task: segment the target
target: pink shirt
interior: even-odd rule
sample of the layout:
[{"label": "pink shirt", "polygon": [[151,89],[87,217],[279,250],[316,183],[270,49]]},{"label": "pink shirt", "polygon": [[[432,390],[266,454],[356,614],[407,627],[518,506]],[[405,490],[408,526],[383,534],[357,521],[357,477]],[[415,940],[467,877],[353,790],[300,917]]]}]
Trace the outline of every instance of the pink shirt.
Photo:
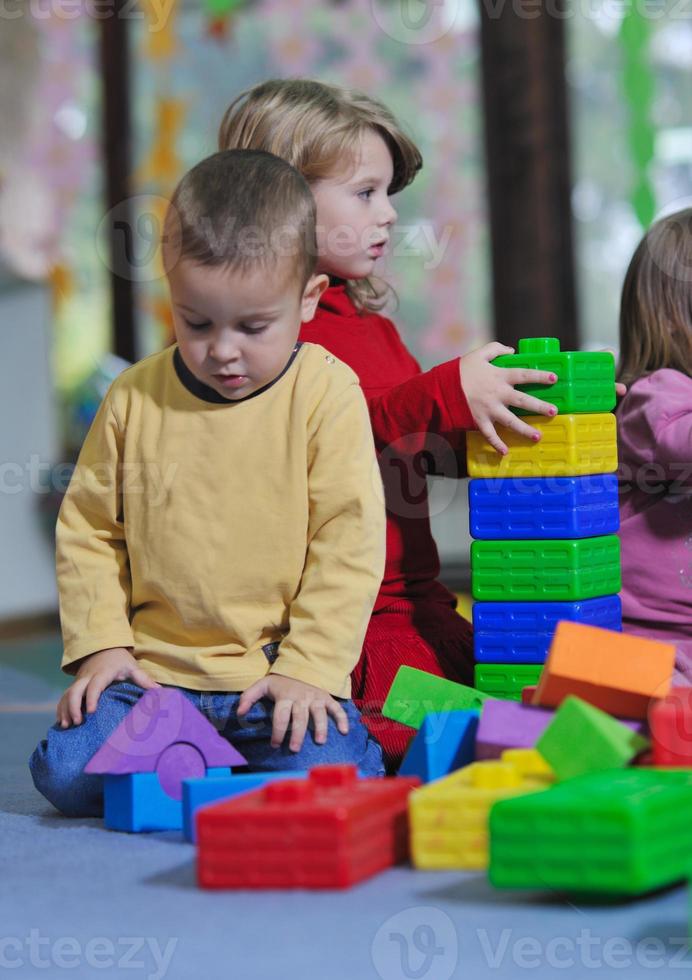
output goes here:
[{"label": "pink shirt", "polygon": [[[692,685],[692,378],[676,370],[662,369],[635,382],[618,408],[619,469],[621,522],[623,630],[676,644],[678,651],[676,667]],[[678,673],[675,684],[684,679]]]}]

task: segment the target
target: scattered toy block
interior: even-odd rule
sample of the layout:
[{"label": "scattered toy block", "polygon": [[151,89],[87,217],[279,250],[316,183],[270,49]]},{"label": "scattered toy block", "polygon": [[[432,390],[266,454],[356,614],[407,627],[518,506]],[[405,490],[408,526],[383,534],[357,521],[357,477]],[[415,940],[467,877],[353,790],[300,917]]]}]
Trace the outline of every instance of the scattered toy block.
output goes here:
[{"label": "scattered toy block", "polygon": [[689,873],[689,857],[692,846],[692,772],[686,770],[630,768],[591,773],[562,782],[543,792],[498,802],[490,812],[490,881],[495,887],[560,890],[635,896],[685,879]]},{"label": "scattered toy block", "polygon": [[201,809],[197,814],[198,882],[204,888],[346,888],[406,859],[408,855],[407,801],[410,791],[420,785],[418,778],[359,779],[355,766],[315,766],[306,780],[277,781],[255,791]]},{"label": "scattered toy block", "polygon": [[560,622],[557,627],[547,660],[533,699],[534,704],[546,707],[558,707],[567,695],[572,694],[615,716],[637,719],[646,718],[650,700],[665,698],[670,689],[675,655],[674,646],[656,641],[570,622]]},{"label": "scattered toy block", "polygon": [[613,534],[597,537],[571,540],[499,541],[473,541],[471,546],[472,592],[474,599],[482,601],[573,601],[618,593],[621,587],[619,538]]},{"label": "scattered toy block", "polygon": [[522,689],[528,684],[534,684],[539,680],[543,666],[539,664],[520,664],[516,663],[500,664],[479,663],[474,666],[474,681],[476,688],[492,698],[507,699],[520,702]]},{"label": "scattered toy block", "polygon": [[502,457],[479,431],[467,431],[467,469],[470,477],[546,477],[573,476],[615,472],[617,468],[616,420],[612,413],[594,414],[559,414],[551,418],[534,415],[526,416],[524,421],[541,432],[541,439],[534,444],[505,426],[496,426],[497,431],[510,451]]},{"label": "scattered toy block", "polygon": [[470,531],[474,538],[487,540],[508,539],[570,539],[618,533],[619,523],[618,481],[615,473],[581,476],[537,478],[472,479],[469,485]]},{"label": "scattered toy block", "polygon": [[307,778],[307,771],[288,771],[284,772],[244,773],[233,774],[218,778],[185,779],[183,783],[183,795],[182,799],[183,821],[182,828],[185,839],[193,844],[196,840],[195,817],[198,810],[205,805],[233,798],[238,795],[258,789],[268,784],[279,780],[302,779]]},{"label": "scattered toy block", "polygon": [[479,720],[478,711],[472,710],[427,714],[411,743],[399,771],[398,776],[418,776],[423,784],[440,778],[472,762],[474,757],[476,734]]},{"label": "scattered toy block", "polygon": [[[598,413],[611,412],[616,405],[615,380],[615,364],[613,355],[608,352],[561,352],[558,338],[528,338],[519,340],[517,353],[499,356],[491,362],[497,366],[509,368],[523,368],[550,371],[557,375],[558,380],[550,386],[537,384],[517,385],[516,388],[532,396],[555,405],[559,413]],[[529,414],[523,409],[511,408],[518,415]]]},{"label": "scattered toy block", "polygon": [[537,685],[528,685],[522,688],[521,695],[521,704],[531,705],[533,701],[533,697],[537,688]]},{"label": "scattered toy block", "polygon": [[[85,772],[104,775],[104,823],[110,829],[134,832],[182,828],[182,783],[185,778],[200,778],[220,773],[227,775],[231,766],[246,765],[246,760],[229,742],[221,737],[213,726],[176,687],[160,687],[146,691],[120,724],[85,766]],[[132,778],[145,775],[151,778]],[[157,823],[157,808],[160,815]]]},{"label": "scattered toy block", "polygon": [[404,665],[397,672],[382,709],[383,716],[417,729],[420,727],[427,714],[480,708],[487,695],[482,692],[411,667]]},{"label": "scattered toy block", "polygon": [[555,781],[555,776],[550,766],[535,748],[528,748],[518,747],[509,749],[502,753],[501,761],[514,766],[524,778],[536,779],[542,783],[551,783]]},{"label": "scattered toy block", "polygon": [[692,688],[684,687],[674,687],[666,697],[652,705],[649,714],[652,742],[653,764],[657,766],[668,766],[692,768]]},{"label": "scattered toy block", "polygon": [[515,750],[511,759],[505,754],[500,761],[477,762],[412,792],[409,799],[412,861],[419,869],[482,869],[488,865],[488,816],[491,806],[501,799],[546,789],[554,778],[545,763],[533,750]]},{"label": "scattered toy block", "polygon": [[533,707],[527,707],[510,700],[499,700],[489,699],[484,702],[479,721],[476,739],[476,761],[500,758],[506,750],[516,748],[532,748],[554,717],[554,711]]},{"label": "scattered toy block", "polygon": [[626,725],[612,718],[604,712],[577,697],[567,695],[536,743],[536,748],[552,768],[558,780],[564,780],[590,772],[623,767],[630,763],[634,757],[649,746],[649,741]]},{"label": "scattered toy block", "polygon": [[[140,833],[168,830],[181,830],[183,826],[183,808],[182,799],[172,797],[163,789],[157,772],[114,775],[104,774],[104,824],[107,829],[121,832]],[[228,779],[231,770],[227,767],[208,769],[206,776],[197,781],[211,785]]]},{"label": "scattered toy block", "polygon": [[476,661],[482,663],[544,663],[558,622],[562,620],[570,620],[613,630],[621,630],[622,612],[620,597],[616,595],[607,595],[589,599],[571,602],[475,602],[472,612],[474,631],[474,656]]}]

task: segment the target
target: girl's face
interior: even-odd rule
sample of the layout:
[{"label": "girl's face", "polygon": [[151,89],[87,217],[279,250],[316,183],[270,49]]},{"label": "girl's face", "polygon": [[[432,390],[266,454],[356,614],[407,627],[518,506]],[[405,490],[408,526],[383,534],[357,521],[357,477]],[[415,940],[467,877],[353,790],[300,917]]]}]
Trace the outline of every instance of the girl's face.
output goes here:
[{"label": "girl's face", "polygon": [[360,279],[372,275],[376,259],[386,250],[390,228],[397,218],[397,213],[390,202],[387,190],[393,178],[393,164],[390,152],[383,138],[374,130],[368,130],[363,135],[356,165],[331,177],[316,181],[311,186],[317,207],[317,238],[319,254],[317,271],[346,279]]}]

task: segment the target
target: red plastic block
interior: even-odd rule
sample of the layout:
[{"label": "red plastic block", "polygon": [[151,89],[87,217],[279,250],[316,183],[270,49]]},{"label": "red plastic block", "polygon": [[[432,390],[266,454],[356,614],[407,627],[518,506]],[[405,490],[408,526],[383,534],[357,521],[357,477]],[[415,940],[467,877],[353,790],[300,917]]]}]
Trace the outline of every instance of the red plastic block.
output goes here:
[{"label": "red plastic block", "polygon": [[692,688],[672,688],[667,697],[653,705],[649,713],[649,721],[651,733],[653,764],[660,767],[681,767],[692,768]]},{"label": "red plastic block", "polygon": [[408,858],[408,795],[421,781],[416,777],[359,779],[355,765],[313,767],[306,781],[277,781],[262,789],[200,810],[197,817],[198,884],[206,888],[345,888]]},{"label": "red plastic block", "polygon": [[572,694],[615,716],[634,719],[645,719],[651,700],[665,698],[670,691],[676,648],[670,644],[568,621],[560,621],[557,626],[546,663],[531,703],[546,707],[558,707],[567,695]]},{"label": "red plastic block", "polygon": [[526,705],[530,705],[533,701],[533,697],[536,690],[536,685],[530,685],[522,688],[521,697],[521,703]]}]

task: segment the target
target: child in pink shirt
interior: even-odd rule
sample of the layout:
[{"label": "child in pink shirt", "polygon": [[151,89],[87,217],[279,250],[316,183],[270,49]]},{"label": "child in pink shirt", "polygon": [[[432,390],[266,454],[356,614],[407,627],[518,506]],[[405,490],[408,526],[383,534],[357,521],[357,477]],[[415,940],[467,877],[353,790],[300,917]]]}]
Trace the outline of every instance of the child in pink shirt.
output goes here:
[{"label": "child in pink shirt", "polygon": [[618,409],[619,471],[621,516],[623,630],[677,645],[675,684],[692,682],[692,209],[686,209],[659,220],[647,232],[632,258],[623,287],[620,317],[620,357],[619,378],[629,389]]}]

